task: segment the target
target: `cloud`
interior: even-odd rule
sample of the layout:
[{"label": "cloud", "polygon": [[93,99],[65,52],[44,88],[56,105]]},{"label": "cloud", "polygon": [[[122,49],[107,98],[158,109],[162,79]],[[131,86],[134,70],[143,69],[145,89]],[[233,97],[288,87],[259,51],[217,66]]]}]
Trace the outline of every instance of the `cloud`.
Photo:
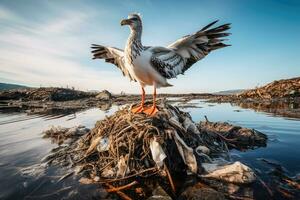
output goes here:
[{"label": "cloud", "polygon": [[[0,34],[0,81],[8,81],[12,83],[18,83],[27,84],[33,86],[74,86],[75,88],[84,90],[91,89],[107,89],[113,92],[118,93],[125,91],[131,93],[136,93],[140,91],[139,84],[135,83],[130,83],[128,78],[122,76],[120,71],[114,66],[103,61],[97,60],[91,61],[91,56],[89,50],[90,43],[94,42],[104,44],[123,44],[127,36],[128,31],[124,29],[124,35],[120,32],[119,21],[116,13],[110,12],[105,8],[101,10],[86,6],[68,11],[51,5],[46,6],[54,11],[46,14],[48,17],[36,21],[31,19],[30,21],[20,17],[16,12],[0,6],[0,22],[5,25],[1,27]],[[189,74],[188,78],[180,76],[176,81],[176,88],[171,88],[161,89],[161,92],[191,92],[196,89],[194,87],[186,88],[186,82],[190,81],[194,74]],[[147,92],[152,93],[152,88],[148,87]],[[195,74],[193,80],[198,80]],[[197,82],[193,85],[197,86]]]},{"label": "cloud", "polygon": [[65,32],[69,33],[76,30],[80,28],[82,24],[84,24],[86,21],[91,15],[90,13],[88,14],[80,12],[65,12],[63,15],[55,18],[50,22],[40,27],[40,31],[43,32],[45,32],[51,34],[64,34]]},{"label": "cloud", "polygon": [[16,17],[13,12],[12,12],[8,9],[2,6],[0,6],[0,22],[4,20],[8,20],[15,19]]},{"label": "cloud", "polygon": [[[150,1],[147,1],[145,9],[140,9],[144,3],[138,3],[130,1],[120,2],[121,6],[116,6],[112,4],[107,5],[104,3],[95,4],[91,3],[82,3],[78,2],[71,4],[64,2],[43,1],[39,6],[19,7],[8,7],[0,6],[0,81],[27,84],[33,86],[73,86],[82,90],[91,89],[107,89],[117,93],[124,91],[133,93],[137,93],[140,89],[139,83],[130,83],[128,78],[122,77],[121,72],[114,66],[99,60],[91,61],[90,46],[91,43],[99,43],[103,45],[115,46],[123,48],[128,35],[128,28],[120,29],[119,20],[133,10],[137,10],[141,11],[152,7],[156,9],[161,6],[154,4]],[[186,34],[185,29],[190,29],[195,27],[194,21],[187,23],[183,17],[175,18],[170,14],[166,14],[164,21],[173,20],[167,27],[165,22],[159,23],[161,16],[156,14],[144,16],[146,24],[143,39],[146,44],[158,45],[167,44]],[[177,87],[161,89],[161,92],[199,92],[200,88],[205,88],[206,91],[212,91],[223,86],[212,83],[211,77],[215,77],[215,74],[203,77],[200,73],[200,69],[195,66],[187,72],[187,76],[180,76],[175,80],[169,80]],[[183,27],[178,31],[178,21]],[[152,92],[152,88],[148,87],[148,92]],[[191,15],[191,13],[185,13],[185,15]],[[211,87],[207,86],[209,83]]]},{"label": "cloud", "polygon": [[[112,83],[117,83],[111,88],[116,92],[118,91],[118,87],[122,86],[126,80],[120,80],[120,75],[109,71],[102,71],[89,68],[67,59],[54,57],[51,55],[40,54],[38,53],[34,54],[14,51],[6,51],[0,50],[0,66],[8,65],[10,67],[0,68],[0,75],[14,81],[26,83],[37,86],[41,85],[46,86],[74,86],[81,89],[99,89],[109,85]],[[110,77],[103,79],[100,77]]]},{"label": "cloud", "polygon": [[[90,42],[88,41],[88,37],[84,37],[79,31],[85,28],[86,21],[94,15],[90,11],[89,14],[80,11],[64,12],[46,21],[38,24],[22,20],[17,14],[5,8],[0,7],[0,17],[1,21],[7,24],[0,31],[0,76],[2,80],[8,80],[15,82],[37,86],[41,85],[48,86],[62,86],[71,85],[81,89],[104,89],[108,87],[117,93],[121,87],[128,84],[126,79],[120,80],[120,73],[116,74],[109,70],[99,70],[99,68],[88,66],[82,60],[90,60],[89,49]],[[7,23],[5,22],[15,22],[13,23]]]}]

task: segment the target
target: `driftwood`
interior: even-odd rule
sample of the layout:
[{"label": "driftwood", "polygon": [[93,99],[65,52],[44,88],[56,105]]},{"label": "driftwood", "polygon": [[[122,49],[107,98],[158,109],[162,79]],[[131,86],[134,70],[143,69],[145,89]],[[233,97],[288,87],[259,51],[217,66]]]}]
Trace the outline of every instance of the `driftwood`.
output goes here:
[{"label": "driftwood", "polygon": [[108,183],[104,184],[110,189],[107,190],[113,190],[124,200],[132,200],[132,198],[131,198],[116,188]]}]

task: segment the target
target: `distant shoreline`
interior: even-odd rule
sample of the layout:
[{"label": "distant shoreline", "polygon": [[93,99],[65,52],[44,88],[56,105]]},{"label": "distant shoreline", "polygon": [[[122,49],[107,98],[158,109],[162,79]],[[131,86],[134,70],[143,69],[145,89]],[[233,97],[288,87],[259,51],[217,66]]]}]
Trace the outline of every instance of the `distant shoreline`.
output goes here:
[{"label": "distant shoreline", "polygon": [[[25,88],[0,91],[0,112],[25,112],[29,114],[40,114],[73,113],[78,111],[96,107],[106,111],[113,105],[118,105],[135,104],[140,101],[140,94],[111,94],[109,91],[105,90],[101,92],[86,92],[67,88],[45,87],[39,88]],[[242,91],[241,93],[231,94],[192,93],[182,94],[158,94],[158,98],[162,99],[167,98],[169,102],[179,102],[186,107],[192,106],[191,100],[202,99],[211,103],[230,103],[245,108],[251,108],[257,111],[262,111],[290,117],[300,118],[300,77],[287,79],[272,82],[264,86],[254,89]],[[146,99],[151,100],[152,96],[150,94],[146,95]]]}]

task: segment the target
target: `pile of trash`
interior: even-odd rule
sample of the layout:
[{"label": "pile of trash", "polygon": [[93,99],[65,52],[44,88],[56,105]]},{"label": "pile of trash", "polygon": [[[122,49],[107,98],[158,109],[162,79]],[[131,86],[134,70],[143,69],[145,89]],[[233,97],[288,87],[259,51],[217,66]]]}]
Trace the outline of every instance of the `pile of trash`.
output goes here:
[{"label": "pile of trash", "polygon": [[299,103],[300,99],[300,77],[296,77],[296,78],[277,80],[270,83],[266,85],[252,89],[246,90],[242,92],[236,94],[228,95],[214,95],[208,98],[210,102],[228,102],[232,103],[247,102],[275,102],[279,101],[286,102],[295,102]]},{"label": "pile of trash", "polygon": [[256,89],[248,90],[238,95],[239,98],[255,98],[270,99],[274,98],[295,97],[299,97],[300,95],[300,76],[296,78],[279,80],[280,81],[275,81],[268,84],[264,86],[257,88]]},{"label": "pile of trash", "polygon": [[284,79],[276,81],[274,81],[264,86],[249,90],[237,95],[240,98],[252,98],[257,99],[255,98],[262,99],[282,98],[289,97],[299,97],[300,95],[300,78],[298,77],[296,78],[288,79]]},{"label": "pile of trash", "polygon": [[248,149],[256,147],[264,147],[266,146],[267,136],[264,134],[254,129],[250,129],[232,125],[226,122],[214,122],[204,121],[199,123],[198,127],[201,133],[205,132],[209,135],[215,135],[215,137],[220,137],[227,142],[228,146],[231,148],[240,149],[238,150]]},{"label": "pile of trash", "polygon": [[[74,169],[72,173],[81,177],[79,181],[84,184],[105,184],[109,191],[117,192],[123,198],[125,194],[119,191],[123,188],[129,188],[137,185],[137,178],[159,177],[165,180],[171,191],[174,195],[177,189],[173,174],[194,175],[201,178],[219,180],[232,183],[240,183],[245,184],[253,182],[256,178],[253,170],[240,162],[231,162],[228,147],[237,149],[265,145],[267,138],[263,133],[250,129],[245,129],[225,123],[204,122],[199,124],[193,122],[190,115],[167,103],[161,102],[158,106],[159,111],[155,117],[150,117],[144,114],[134,114],[130,112],[130,107],[125,107],[114,114],[96,123],[94,128],[89,131],[83,127],[77,127],[73,129],[52,128],[44,133],[46,137],[56,138],[73,138],[65,143],[63,139],[58,142],[62,145],[52,150],[51,154],[44,158],[43,162],[49,165],[57,165],[68,166]],[[79,128],[81,131],[73,131]]]},{"label": "pile of trash", "polygon": [[32,101],[30,100],[37,101],[65,101],[81,99],[95,96],[95,94],[93,93],[86,92],[73,89],[66,88],[48,87],[42,87],[38,88],[33,88],[15,89],[11,90],[3,91],[0,92],[0,100],[13,100]]}]

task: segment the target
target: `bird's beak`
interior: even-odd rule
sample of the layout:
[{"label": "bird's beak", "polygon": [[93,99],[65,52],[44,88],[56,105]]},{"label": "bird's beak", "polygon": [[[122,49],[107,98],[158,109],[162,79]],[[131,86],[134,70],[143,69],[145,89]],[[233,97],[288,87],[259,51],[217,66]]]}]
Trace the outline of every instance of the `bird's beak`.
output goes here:
[{"label": "bird's beak", "polygon": [[121,26],[125,25],[129,25],[131,22],[131,20],[127,19],[123,19],[120,24],[121,24]]}]

